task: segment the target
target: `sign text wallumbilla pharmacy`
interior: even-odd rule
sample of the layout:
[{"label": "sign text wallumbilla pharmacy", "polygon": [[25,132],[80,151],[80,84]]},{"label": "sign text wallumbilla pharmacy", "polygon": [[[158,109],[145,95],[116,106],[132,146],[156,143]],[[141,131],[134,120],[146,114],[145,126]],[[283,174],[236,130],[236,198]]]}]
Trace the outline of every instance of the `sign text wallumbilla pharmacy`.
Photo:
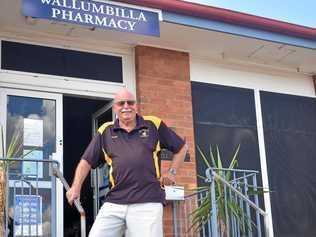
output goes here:
[{"label": "sign text wallumbilla pharmacy", "polygon": [[158,13],[125,7],[93,1],[69,0],[23,0],[22,12],[26,16],[49,19],[90,26],[111,29],[119,31],[131,32],[135,33],[155,36],[159,36],[159,24]]}]

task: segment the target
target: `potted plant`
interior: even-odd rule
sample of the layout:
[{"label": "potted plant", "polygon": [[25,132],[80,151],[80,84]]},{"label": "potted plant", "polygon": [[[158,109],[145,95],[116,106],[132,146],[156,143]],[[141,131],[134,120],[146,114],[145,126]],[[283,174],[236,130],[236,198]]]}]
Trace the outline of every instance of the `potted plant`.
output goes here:
[{"label": "potted plant", "polygon": [[[237,157],[240,149],[240,145],[238,145],[234,152],[233,156],[227,169],[224,169],[221,158],[220,152],[217,145],[214,150],[210,147],[209,160],[198,145],[197,149],[203,161],[207,168],[212,168],[213,170],[218,176],[213,179],[215,183],[215,199],[217,213],[216,214],[217,217],[216,224],[219,236],[226,237],[232,236],[232,226],[230,223],[235,222],[234,231],[238,228],[239,233],[243,236],[248,232],[253,232],[257,225],[252,221],[251,216],[244,207],[240,205],[241,201],[237,198],[227,198],[227,186],[221,181],[224,180],[234,185],[237,190],[245,191],[245,195],[248,197],[264,193],[262,187],[256,187],[252,184],[244,182],[245,178],[239,179],[233,176],[237,166]],[[212,202],[211,192],[209,184],[198,188],[198,190],[204,190],[207,194],[198,202],[198,206],[191,214],[192,223],[191,221],[190,231],[192,228],[197,232],[201,231],[202,228],[211,218]],[[206,177],[198,175],[199,178],[206,180]],[[219,176],[223,179],[221,180],[217,177]],[[238,184],[234,181],[234,180],[238,180]]]}]

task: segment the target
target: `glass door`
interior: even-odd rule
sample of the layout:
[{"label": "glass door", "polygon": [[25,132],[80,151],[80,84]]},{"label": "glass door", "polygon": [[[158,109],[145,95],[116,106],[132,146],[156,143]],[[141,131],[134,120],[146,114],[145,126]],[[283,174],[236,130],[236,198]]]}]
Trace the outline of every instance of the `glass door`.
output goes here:
[{"label": "glass door", "polygon": [[0,106],[0,122],[4,129],[5,133],[5,145],[8,156],[10,151],[14,151],[10,155],[11,157],[38,160],[40,162],[11,162],[9,168],[9,219],[11,219],[10,232],[15,236],[63,236],[63,188],[59,181],[57,183],[51,175],[48,163],[42,162],[42,160],[55,159],[60,163],[62,170],[62,95],[48,93],[0,88],[1,103]]},{"label": "glass door", "polygon": [[[91,185],[93,189],[94,218],[95,218],[100,208],[109,189],[108,172],[108,168],[106,164],[102,166],[95,169],[91,171]],[[92,117],[92,128],[93,136],[97,131],[98,129],[103,123],[111,121],[114,119],[114,114],[112,111],[112,102],[110,102],[102,108],[95,112]]]}]

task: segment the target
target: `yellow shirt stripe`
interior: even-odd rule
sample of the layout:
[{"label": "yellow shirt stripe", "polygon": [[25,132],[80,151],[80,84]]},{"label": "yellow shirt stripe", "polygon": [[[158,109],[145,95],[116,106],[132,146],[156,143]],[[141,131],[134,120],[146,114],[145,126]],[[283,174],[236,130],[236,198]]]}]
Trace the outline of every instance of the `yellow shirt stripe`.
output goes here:
[{"label": "yellow shirt stripe", "polygon": [[111,184],[111,188],[113,188],[115,185],[115,183],[113,175],[113,171],[112,160],[105,151],[106,150],[102,149],[104,154],[104,158],[105,158],[107,165],[108,163],[109,169],[109,180]]},{"label": "yellow shirt stripe", "polygon": [[143,116],[144,120],[148,120],[153,122],[155,125],[157,129],[158,130],[160,126],[162,120],[159,118],[155,116]]},{"label": "yellow shirt stripe", "polygon": [[[104,148],[102,148],[104,154],[104,158],[106,162],[109,167],[109,180],[111,184],[111,188],[113,188],[115,185],[115,183],[113,175],[113,171],[112,160],[106,152]],[[103,125],[99,127],[98,132],[102,135],[105,130],[108,126],[115,124],[113,123],[115,122],[111,121],[103,124]]]},{"label": "yellow shirt stripe", "polygon": [[[160,171],[159,166],[158,153],[159,153],[161,149],[160,147],[160,143],[158,140],[155,150],[153,152],[153,156],[155,168],[157,180],[158,179],[160,178]],[[158,131],[161,123],[161,119],[155,116],[143,116],[144,120],[148,120],[154,123],[154,124]]]},{"label": "yellow shirt stripe", "polygon": [[114,122],[112,121],[108,122],[106,122],[102,125],[99,127],[98,132],[102,135],[105,129],[109,126],[114,124]]}]

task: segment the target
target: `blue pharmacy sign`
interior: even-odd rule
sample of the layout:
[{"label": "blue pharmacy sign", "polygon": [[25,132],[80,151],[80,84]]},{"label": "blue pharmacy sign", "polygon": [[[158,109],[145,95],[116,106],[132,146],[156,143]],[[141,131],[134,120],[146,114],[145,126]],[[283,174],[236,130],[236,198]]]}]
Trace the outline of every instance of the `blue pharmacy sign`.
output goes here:
[{"label": "blue pharmacy sign", "polygon": [[15,198],[14,217],[14,236],[42,236],[43,232],[42,227],[42,200],[41,196],[35,195],[17,195],[13,198]]},{"label": "blue pharmacy sign", "polygon": [[139,34],[160,37],[159,20],[158,12],[154,12],[131,8],[123,6],[97,2],[92,0],[22,0],[22,11],[23,15],[37,18],[41,18],[72,23],[94,27],[116,30],[116,31],[129,32]]}]

